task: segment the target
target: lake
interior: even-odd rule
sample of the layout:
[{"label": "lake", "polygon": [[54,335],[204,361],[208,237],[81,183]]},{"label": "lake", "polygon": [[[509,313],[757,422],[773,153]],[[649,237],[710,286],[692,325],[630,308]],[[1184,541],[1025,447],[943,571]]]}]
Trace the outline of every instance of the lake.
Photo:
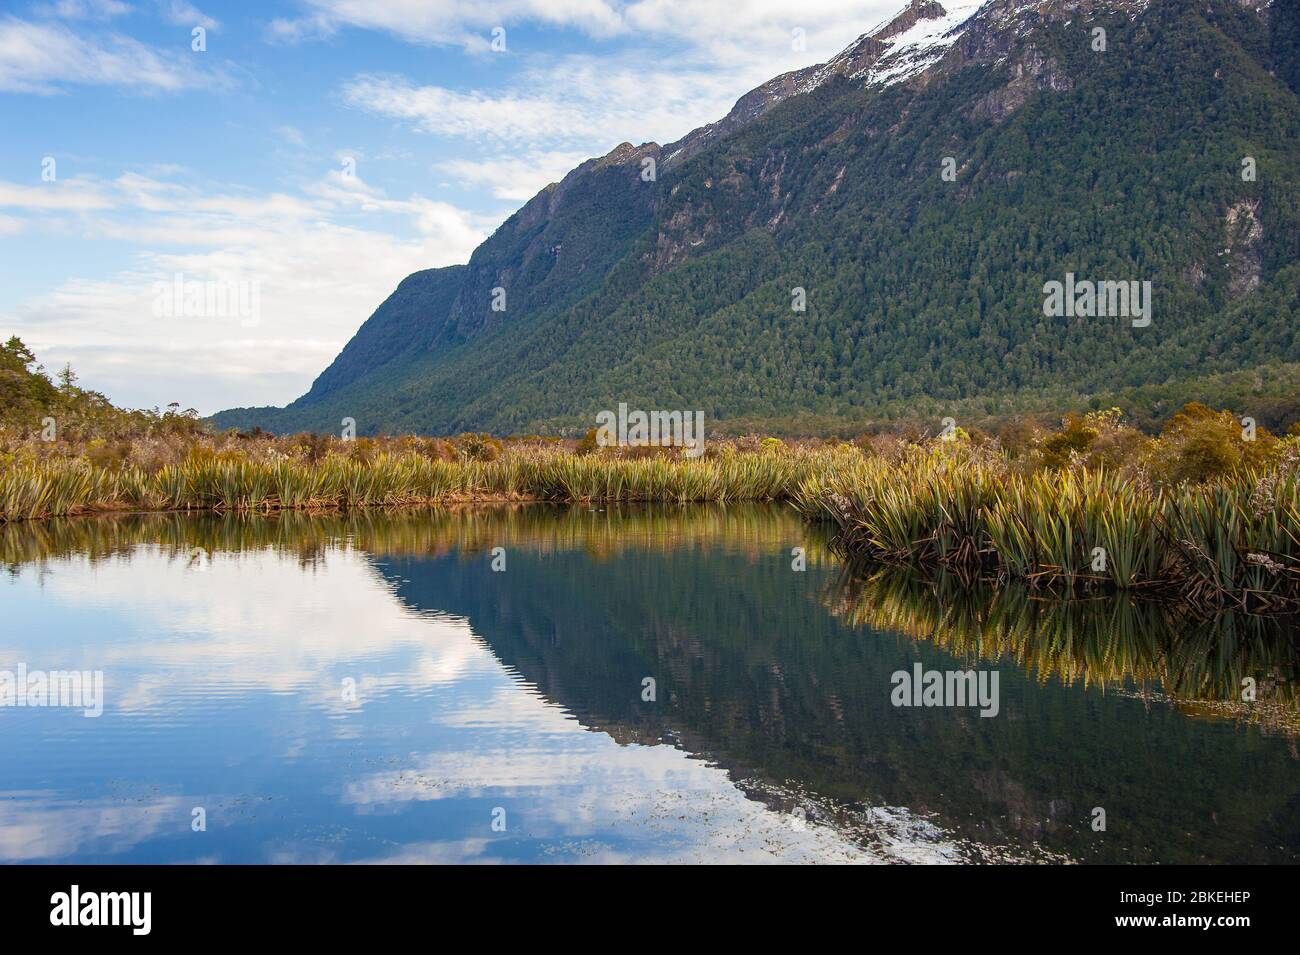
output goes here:
[{"label": "lake", "polygon": [[[1300,862],[1300,770],[1296,630],[1261,618],[1196,619],[1155,604],[1116,599],[1069,601],[845,564],[828,549],[825,533],[780,506],[603,507],[522,505],[319,515],[150,515],[0,526],[0,665],[17,687],[0,711],[0,859],[6,862],[162,863],[367,862]],[[87,705],[55,705],[18,679],[55,670],[103,674],[99,716]]]}]

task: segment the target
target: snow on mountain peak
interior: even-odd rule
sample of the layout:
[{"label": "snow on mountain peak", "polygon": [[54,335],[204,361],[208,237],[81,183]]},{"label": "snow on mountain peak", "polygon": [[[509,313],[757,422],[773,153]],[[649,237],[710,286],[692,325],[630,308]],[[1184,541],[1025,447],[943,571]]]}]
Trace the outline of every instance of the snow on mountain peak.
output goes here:
[{"label": "snow on mountain peak", "polygon": [[[889,86],[916,76],[943,58],[979,17],[1000,30],[1011,27],[1025,17],[1039,19],[1053,14],[1066,15],[1075,10],[1103,7],[1128,10],[1132,15],[1149,5],[1150,0],[1063,0],[1057,4],[1049,0],[910,0],[909,5],[887,21],[861,37],[825,65],[806,72],[799,92],[807,92],[838,76],[861,81],[866,85]],[[1237,0],[1245,5],[1266,3],[1272,0]]]},{"label": "snow on mountain peak", "polygon": [[836,76],[889,85],[916,74],[940,57],[960,36],[964,26],[989,0],[911,0],[908,7],[864,35],[824,65],[806,71],[798,92],[809,92]]},{"label": "snow on mountain peak", "polygon": [[986,0],[948,0],[945,4],[931,3],[919,8],[925,12],[942,12],[939,16],[917,18],[915,23],[908,28],[887,38],[879,37],[889,47],[862,76],[871,84],[891,85],[919,72],[944,53],[961,36],[962,28],[984,4]]}]

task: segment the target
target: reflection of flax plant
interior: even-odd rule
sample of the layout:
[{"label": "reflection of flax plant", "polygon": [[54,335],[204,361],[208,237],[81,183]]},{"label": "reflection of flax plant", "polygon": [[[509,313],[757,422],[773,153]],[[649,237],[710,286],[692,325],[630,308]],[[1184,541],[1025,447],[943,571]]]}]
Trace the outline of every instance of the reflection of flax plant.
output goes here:
[{"label": "reflection of flax plant", "polygon": [[464,555],[480,555],[496,545],[539,553],[582,551],[601,558],[627,550],[670,551],[685,547],[725,547],[758,558],[787,553],[792,540],[801,542],[810,565],[831,560],[824,537],[806,526],[788,509],[757,505],[736,507],[708,504],[683,508],[658,505],[617,506],[596,511],[583,507],[560,508],[534,504],[486,505],[461,504],[415,514],[398,510],[371,509],[316,513],[284,511],[267,514],[245,511],[196,514],[109,515],[94,520],[66,519],[0,526],[0,565],[11,567],[72,554],[88,554],[92,560],[123,553],[142,545],[155,545],[186,560],[196,547],[212,555],[273,547],[310,560],[330,546],[348,546],[378,556],[436,556],[456,551]]},{"label": "reflection of flax plant", "polygon": [[[1149,688],[1158,684],[1166,695],[1183,705],[1197,704],[1196,713],[1244,718],[1300,735],[1300,703],[1295,682],[1300,672],[1300,648],[1293,622],[1227,612],[1202,617],[1164,604],[1122,596],[1081,600],[1041,599],[1021,585],[970,586],[943,572],[928,580],[904,568],[867,568],[849,565],[845,567],[826,595],[832,613],[853,625],[900,632],[913,639],[928,641],[969,662],[1011,660],[1042,682],[1054,677],[1067,684]],[[1258,702],[1243,703],[1240,692],[1246,677],[1258,682]]]}]

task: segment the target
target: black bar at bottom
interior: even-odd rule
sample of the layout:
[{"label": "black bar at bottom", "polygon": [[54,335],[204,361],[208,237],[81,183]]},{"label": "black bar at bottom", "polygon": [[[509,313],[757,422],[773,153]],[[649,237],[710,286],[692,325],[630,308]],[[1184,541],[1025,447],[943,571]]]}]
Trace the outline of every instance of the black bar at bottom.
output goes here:
[{"label": "black bar at bottom", "polygon": [[[0,869],[0,913],[10,944],[30,935],[90,937],[213,942],[274,938],[305,942],[377,941],[375,930],[485,927],[493,938],[515,926],[603,924],[607,919],[626,920],[629,931],[654,933],[657,918],[696,919],[733,939],[753,932],[762,937],[772,924],[824,918],[832,924],[850,918],[859,932],[906,923],[959,931],[962,922],[995,917],[1017,932],[1043,929],[1063,938],[1186,937],[1194,933],[1227,943],[1261,929],[1275,934],[1294,924],[1295,880],[1290,869],[1271,867],[874,867],[811,875],[768,872],[751,883],[749,872],[707,873],[681,866],[670,871],[630,868],[615,873],[590,869],[365,867],[33,867]],[[70,924],[114,920],[114,925]]]}]

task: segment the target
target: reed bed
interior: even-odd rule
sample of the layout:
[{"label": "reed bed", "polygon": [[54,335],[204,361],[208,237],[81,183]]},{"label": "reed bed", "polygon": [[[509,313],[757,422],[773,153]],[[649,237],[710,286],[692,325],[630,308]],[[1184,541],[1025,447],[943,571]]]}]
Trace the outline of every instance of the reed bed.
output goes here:
[{"label": "reed bed", "polygon": [[1132,591],[1170,594],[1200,606],[1288,612],[1300,609],[1300,481],[1293,469],[1279,468],[1239,474],[1207,484],[1164,488],[1130,481],[1101,469],[1017,474],[995,464],[927,452],[896,462],[863,457],[841,469],[808,475],[792,490],[792,502],[806,517],[834,521],[843,552],[875,561],[947,568],[966,578],[1024,581],[1029,587],[1074,591]]},{"label": "reed bed", "polygon": [[785,500],[793,486],[812,472],[829,466],[835,451],[800,451],[733,454],[695,460],[679,457],[623,458],[546,451],[505,455],[493,461],[444,461],[416,453],[384,452],[364,460],[332,453],[316,461],[304,459],[258,459],[235,455],[199,454],[151,472],[133,466],[100,470],[77,458],[11,465],[0,472],[0,521],[32,520],[102,510],[205,510],[228,511],[402,506],[469,500],[528,500],[674,503]]}]

